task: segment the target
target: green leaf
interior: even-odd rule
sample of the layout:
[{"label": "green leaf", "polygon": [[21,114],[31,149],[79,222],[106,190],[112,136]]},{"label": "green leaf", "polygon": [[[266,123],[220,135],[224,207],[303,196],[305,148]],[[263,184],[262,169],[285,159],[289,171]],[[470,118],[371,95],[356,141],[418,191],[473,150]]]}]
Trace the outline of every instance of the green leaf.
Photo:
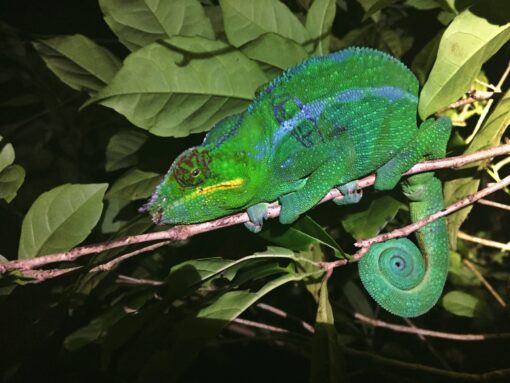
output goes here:
[{"label": "green leaf", "polygon": [[441,38],[445,30],[441,30],[436,36],[427,43],[424,47],[415,57],[411,65],[411,68],[413,72],[417,77],[420,83],[420,84],[424,84],[429,73],[436,58],[437,52]]},{"label": "green leaf", "polygon": [[346,231],[350,233],[355,239],[365,239],[370,238],[378,234],[386,225],[390,221],[395,217],[397,213],[404,205],[403,203],[390,196],[384,196],[371,202],[369,208],[360,212],[349,214],[344,218],[342,220],[342,224]]},{"label": "green leaf", "polygon": [[145,142],[147,138],[146,134],[143,132],[135,130],[124,130],[112,136],[109,141],[106,150],[106,163],[105,167],[106,171],[112,171],[132,166],[137,164],[138,160],[136,153]]},{"label": "green leaf", "polygon": [[259,0],[255,1],[237,0],[220,0],[220,5],[222,9],[225,28],[225,32],[230,43],[236,47],[238,47],[258,38],[265,33],[272,32],[302,44],[309,39],[308,32],[298,19],[284,4],[277,0]]},{"label": "green leaf", "polygon": [[303,216],[296,223],[289,227],[285,227],[284,231],[281,231],[282,227],[279,225],[271,225],[269,224],[265,227],[260,235],[264,238],[276,244],[298,251],[307,251],[313,243],[320,243],[332,249],[337,257],[340,257],[343,253],[340,247],[332,237],[318,224],[311,218],[307,216]]},{"label": "green leaf", "polygon": [[371,318],[376,317],[371,303],[367,298],[367,293],[363,290],[356,284],[351,281],[347,281],[343,287],[342,291],[344,295],[355,312],[358,312],[366,316]]},{"label": "green leaf", "polygon": [[371,1],[371,5],[370,6],[366,11],[364,16],[362,20],[363,21],[367,20],[368,18],[372,16],[377,12],[395,3],[400,0],[374,0],[376,1]]},{"label": "green leaf", "polygon": [[103,205],[102,200],[108,184],[64,184],[40,195],[32,205],[23,220],[18,256],[19,259],[26,259],[55,252],[66,251],[83,241],[89,234],[99,219],[101,214]]},{"label": "green leaf", "polygon": [[[3,172],[2,171],[13,163],[15,159],[15,153],[12,144],[8,143],[2,147],[0,146],[0,172]],[[0,145],[3,139],[1,135],[0,137]]]},{"label": "green leaf", "polygon": [[[494,146],[499,144],[503,135],[510,123],[510,91],[507,91],[504,96],[499,102],[471,143],[465,152],[466,155],[486,147]],[[445,205],[447,206],[455,202],[464,197],[477,191],[481,180],[477,177],[469,176],[467,177],[459,178],[446,182],[444,187]],[[456,238],[458,230],[469,214],[473,206],[470,205],[447,217],[450,243],[451,248],[456,249]],[[473,167],[481,163],[473,163],[466,166]]]},{"label": "green leaf", "polygon": [[107,199],[119,198],[133,200],[145,198],[151,195],[157,185],[161,180],[161,175],[153,172],[147,172],[136,169],[132,169],[127,172],[114,183],[106,195]]},{"label": "green leaf", "polygon": [[323,55],[329,53],[329,48],[331,31],[336,11],[336,0],[315,0],[309,10],[306,19],[305,27],[307,29],[311,39],[315,46],[314,54],[319,55]]},{"label": "green leaf", "polygon": [[320,292],[319,301],[316,317],[315,331],[312,343],[312,352],[311,363],[310,382],[315,383],[329,383],[346,382],[347,380],[345,357],[334,324],[334,318],[328,294],[327,282],[323,282]]},{"label": "green leaf", "polygon": [[87,37],[78,34],[70,36],[62,36],[51,38],[38,40],[32,43],[45,62],[50,70],[61,80],[73,89],[90,93],[95,93],[105,86],[113,77],[120,67],[120,63],[118,59],[106,49],[98,45]]},{"label": "green leaf", "polygon": [[451,313],[458,316],[470,317],[474,317],[476,309],[476,307],[479,303],[479,299],[469,294],[465,293],[461,291],[456,290],[448,293],[442,298],[442,304],[445,309]]},{"label": "green leaf", "polygon": [[210,129],[217,122],[227,116],[243,110],[254,96],[256,90],[268,80],[256,63],[250,60],[240,52],[219,41],[213,41],[198,37],[174,37],[168,40],[152,44],[129,55],[122,68],[107,87],[101,90],[91,101],[113,108],[137,126],[147,130],[156,135],[180,137]]},{"label": "green leaf", "polygon": [[422,119],[447,106],[465,93],[478,74],[482,65],[493,55],[497,52],[510,37],[510,22],[503,25],[494,24],[474,13],[477,9],[471,8],[460,13],[447,28],[440,42],[437,58],[430,74],[429,78],[421,92],[419,104],[419,113]]},{"label": "green leaf", "polygon": [[161,39],[165,39],[176,35],[187,36],[199,36],[210,39],[214,39],[215,35],[210,21],[198,0],[174,0],[170,1],[148,0],[100,0],[99,2],[106,22],[122,43],[133,51]]},{"label": "green leaf", "polygon": [[427,10],[434,9],[440,7],[440,5],[438,1],[434,0],[406,0],[405,5],[421,10]]},{"label": "green leaf", "polygon": [[451,283],[457,286],[462,286],[466,287],[473,286],[480,286],[481,282],[471,270],[467,267],[466,267],[462,261],[460,254],[452,251],[449,257],[449,263],[448,278]]},{"label": "green leaf", "polygon": [[[304,61],[308,56],[306,50],[300,45],[294,41],[273,33],[267,33],[241,47],[242,52],[248,57],[252,59],[275,67],[280,69],[285,70]],[[284,55],[280,54],[285,51]]]},{"label": "green leaf", "polygon": [[0,199],[4,199],[5,201],[9,203],[16,197],[18,189],[20,188],[24,181],[25,177],[25,170],[19,165],[12,165],[0,172]]}]

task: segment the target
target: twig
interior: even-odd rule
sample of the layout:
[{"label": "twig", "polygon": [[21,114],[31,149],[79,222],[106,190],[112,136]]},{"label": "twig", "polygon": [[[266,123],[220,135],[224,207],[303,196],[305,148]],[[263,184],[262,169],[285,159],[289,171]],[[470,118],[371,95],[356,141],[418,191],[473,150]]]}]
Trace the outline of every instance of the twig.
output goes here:
[{"label": "twig", "polygon": [[312,334],[316,331],[315,330],[314,327],[307,322],[299,318],[280,309],[265,303],[258,303],[257,306],[259,308],[272,313],[278,316],[291,319],[297,322],[307,331]]},{"label": "twig", "polygon": [[510,333],[486,334],[459,334],[444,332],[430,330],[413,327],[394,324],[386,322],[365,316],[359,313],[355,313],[354,317],[359,320],[372,326],[384,328],[397,332],[407,333],[452,340],[461,341],[482,341],[496,339],[510,339]]},{"label": "twig", "polygon": [[[86,255],[98,253],[115,248],[151,241],[183,241],[197,234],[215,230],[221,228],[244,223],[249,220],[248,214],[244,212],[214,220],[197,224],[175,226],[165,231],[150,233],[127,237],[95,244],[78,247],[67,252],[52,254],[25,260],[15,260],[0,264],[0,275],[14,269],[28,270],[52,263],[73,261]],[[469,163],[491,158],[504,154],[510,153],[510,143],[492,148],[465,155],[438,160],[422,162],[412,167],[405,175],[407,175],[444,168],[457,168]],[[363,188],[373,185],[376,175],[370,175],[359,180],[358,187]],[[323,203],[337,197],[343,198],[341,194],[335,187],[318,203]],[[275,218],[279,215],[280,207],[276,202],[268,207],[268,218]]]},{"label": "twig", "polygon": [[463,258],[463,262],[473,273],[482,283],[493,296],[502,307],[504,308],[506,307],[506,303],[484,277],[469,260]]},{"label": "twig", "polygon": [[150,245],[142,248],[123,255],[116,258],[106,263],[99,265],[95,267],[90,270],[91,272],[104,271],[110,270],[118,264],[124,260],[145,252],[151,251],[166,245],[170,243],[170,241],[165,241]]},{"label": "twig", "polygon": [[289,333],[289,330],[282,328],[262,323],[244,319],[238,318],[236,318],[231,321],[245,326],[257,328],[262,329],[268,331],[280,333]]},{"label": "twig", "polygon": [[510,211],[510,205],[508,205],[493,201],[484,199],[481,199],[477,202],[484,205],[485,205],[494,207]]},{"label": "twig", "polygon": [[[498,183],[494,183],[483,189],[466,197],[447,207],[418,221],[404,227],[391,232],[382,234],[366,240],[360,240],[355,243],[356,247],[364,248],[369,247],[374,244],[386,241],[390,239],[406,236],[415,231],[425,226],[433,221],[446,216],[469,205],[486,196],[493,193],[498,190],[502,189],[510,184],[510,176],[507,176]],[[352,259],[358,260],[361,256],[357,253]]]},{"label": "twig", "polygon": [[136,278],[124,275],[118,275],[116,283],[120,283],[130,285],[143,285],[156,286],[160,286],[164,284],[164,282],[160,281],[145,279],[140,278]]},{"label": "twig", "polygon": [[475,243],[476,243],[489,247],[497,248],[506,251],[510,251],[510,244],[507,244],[486,239],[478,237],[472,236],[464,232],[460,231],[459,230],[457,237],[461,239]]},{"label": "twig", "polygon": [[[440,114],[448,110],[475,103],[475,102],[487,100],[493,96],[494,92],[480,91],[472,89],[467,93],[467,97],[459,100],[438,111],[436,114]],[[501,92],[501,90],[498,91]]]},{"label": "twig", "polygon": [[[471,143],[481,127],[494,101],[492,97],[487,103],[484,108],[471,135],[465,140],[467,144]],[[502,75],[495,88],[496,89],[501,89],[502,86],[510,73],[510,62],[509,62],[505,71]]]}]

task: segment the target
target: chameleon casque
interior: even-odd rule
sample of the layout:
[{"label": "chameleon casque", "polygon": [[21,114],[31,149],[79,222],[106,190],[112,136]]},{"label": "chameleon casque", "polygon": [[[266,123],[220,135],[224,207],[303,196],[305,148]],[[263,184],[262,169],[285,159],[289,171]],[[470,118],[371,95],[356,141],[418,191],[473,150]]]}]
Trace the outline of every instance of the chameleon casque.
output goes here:
[{"label": "chameleon casque", "polygon": [[[345,197],[334,201],[340,204],[357,203],[362,195],[356,189],[356,179],[376,171],[375,189],[388,190],[394,188],[405,171],[421,160],[444,157],[451,128],[451,121],[446,117],[425,120],[418,128],[416,121],[419,83],[413,73],[399,61],[386,53],[367,48],[350,48],[325,56],[311,58],[274,79],[257,96],[244,112],[225,118],[208,133],[201,145],[187,150],[177,158],[145,207],[158,224],[185,224],[206,221],[246,209],[251,220],[246,225],[253,233],[260,230],[267,213],[267,203],[277,200],[281,203],[280,223],[288,224],[313,207],[333,187],[338,187]],[[397,315],[411,317],[423,314],[436,303],[442,292],[448,270],[448,247],[446,222],[442,218],[429,224],[416,233],[419,249],[408,239],[400,238],[373,245],[359,263],[359,271],[362,282],[372,297],[384,308]],[[409,200],[411,220],[415,221],[444,208],[441,182],[430,172],[408,177],[403,186],[404,193]]]}]

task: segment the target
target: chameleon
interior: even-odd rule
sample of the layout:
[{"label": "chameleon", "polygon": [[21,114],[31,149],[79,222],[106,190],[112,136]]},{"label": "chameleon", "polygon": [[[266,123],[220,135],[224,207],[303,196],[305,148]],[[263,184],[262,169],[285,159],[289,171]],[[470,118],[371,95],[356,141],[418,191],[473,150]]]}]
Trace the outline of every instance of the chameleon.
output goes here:
[{"label": "chameleon", "polygon": [[[338,204],[358,203],[362,196],[357,187],[357,178],[376,172],[375,190],[391,190],[401,181],[401,175],[419,161],[445,157],[452,122],[446,117],[430,118],[417,125],[417,110],[419,83],[413,73],[400,61],[388,54],[371,48],[353,47],[326,55],[313,57],[279,75],[260,91],[244,111],[221,120],[207,134],[201,145],[189,148],[177,157],[147,203],[140,211],[149,211],[155,224],[186,224],[202,222],[245,210],[250,218],[245,227],[255,233],[260,231],[267,216],[268,203],[278,200],[281,206],[279,221],[288,225],[316,205],[334,186],[345,196],[334,200]],[[378,304],[395,315],[413,317],[427,312],[441,296],[448,270],[448,254],[447,227],[444,219],[439,219],[418,230],[416,235],[419,248],[408,238],[399,238],[373,245],[359,263],[360,279],[368,292]],[[403,183],[403,191],[409,202],[411,221],[415,221],[444,208],[441,182],[430,172],[409,176]]]}]

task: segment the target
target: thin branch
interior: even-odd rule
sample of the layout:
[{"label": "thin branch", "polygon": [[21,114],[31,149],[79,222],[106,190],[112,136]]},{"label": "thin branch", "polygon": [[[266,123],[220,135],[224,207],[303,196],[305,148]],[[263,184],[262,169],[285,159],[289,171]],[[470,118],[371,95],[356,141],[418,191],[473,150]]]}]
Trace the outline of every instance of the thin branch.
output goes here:
[{"label": "thin branch", "polygon": [[[366,240],[360,240],[355,243],[356,247],[364,248],[369,247],[374,244],[386,241],[390,239],[407,236],[411,233],[425,226],[433,221],[446,216],[469,205],[486,196],[493,193],[498,190],[502,189],[510,184],[510,176],[507,176],[498,183],[494,183],[483,189],[466,197],[447,207],[418,221],[404,227],[391,232],[382,234]],[[353,258],[357,260],[361,257],[357,254]]]},{"label": "thin branch", "polygon": [[497,339],[510,339],[510,333],[486,334],[460,334],[436,331],[407,326],[399,325],[386,322],[365,316],[359,313],[355,313],[354,317],[359,320],[375,327],[385,328],[397,332],[407,333],[431,337],[453,340],[460,341],[481,341]]},{"label": "thin branch", "polygon": [[[467,97],[459,100],[438,111],[436,115],[440,114],[448,110],[452,109],[456,109],[463,106],[475,103],[475,102],[487,100],[491,98],[495,92],[481,91],[472,89],[467,93]],[[498,91],[501,92],[501,90]]]},{"label": "thin branch", "polygon": [[465,259],[464,258],[463,262],[473,273],[481,282],[503,308],[507,307],[505,302],[502,298],[495,290],[492,286],[476,268],[469,260]]},{"label": "thin branch", "polygon": [[488,206],[499,208],[501,209],[510,211],[510,205],[508,205],[493,201],[484,199],[481,199],[477,202],[479,203]]},{"label": "thin branch", "polygon": [[236,318],[231,321],[245,326],[262,329],[268,331],[280,333],[289,333],[289,330],[282,328],[262,323],[244,319],[238,318]]},{"label": "thin branch", "polygon": [[118,275],[116,282],[120,284],[133,285],[143,285],[156,286],[160,286],[164,284],[164,282],[155,280],[144,279],[140,278],[136,278],[124,275]]},{"label": "thin branch", "polygon": [[90,270],[91,272],[104,271],[111,270],[118,264],[126,259],[130,258],[139,254],[157,249],[170,243],[170,241],[165,241],[150,245],[142,248],[123,255],[116,258],[106,263],[99,265],[95,267]]},{"label": "thin branch", "polygon": [[[150,241],[182,241],[200,233],[208,232],[221,228],[246,223],[249,219],[248,214],[244,212],[211,221],[196,224],[175,226],[165,231],[156,232],[127,237],[95,244],[79,247],[66,252],[47,255],[25,260],[15,260],[0,264],[0,275],[14,269],[29,270],[52,263],[73,261],[83,256],[102,252],[107,250]],[[437,160],[422,162],[412,167],[405,175],[407,175],[444,168],[456,168],[461,167],[469,163],[487,159],[505,154],[510,153],[510,144],[500,145],[500,146],[476,152],[471,154]],[[358,187],[365,188],[373,185],[376,175],[370,175],[359,180]],[[269,205],[268,218],[275,218],[279,216],[280,208],[277,202]],[[342,198],[341,194],[335,187],[318,203],[323,203],[337,197]]]},{"label": "thin branch", "polygon": [[506,251],[510,251],[510,244],[507,244],[495,241],[482,238],[473,236],[461,231],[459,231],[457,237],[464,240],[471,242],[480,244],[484,246],[496,248]]},{"label": "thin branch", "polygon": [[280,309],[265,303],[258,303],[256,306],[261,309],[272,313],[283,318],[287,318],[297,322],[307,331],[312,334],[316,331],[315,330],[313,326],[307,322],[298,317],[288,313]]}]

